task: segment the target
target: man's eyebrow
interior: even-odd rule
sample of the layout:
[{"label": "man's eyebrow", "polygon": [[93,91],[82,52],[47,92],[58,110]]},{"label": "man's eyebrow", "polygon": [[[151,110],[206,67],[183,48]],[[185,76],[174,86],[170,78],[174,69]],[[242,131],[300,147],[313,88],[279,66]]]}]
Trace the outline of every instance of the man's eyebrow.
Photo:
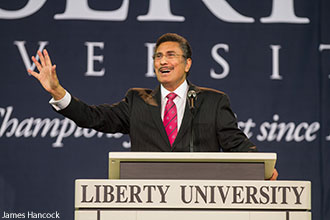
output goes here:
[{"label": "man's eyebrow", "polygon": [[[176,51],[172,50],[168,51],[164,52],[166,53],[176,53]],[[161,54],[163,52],[158,52],[155,54]]]}]

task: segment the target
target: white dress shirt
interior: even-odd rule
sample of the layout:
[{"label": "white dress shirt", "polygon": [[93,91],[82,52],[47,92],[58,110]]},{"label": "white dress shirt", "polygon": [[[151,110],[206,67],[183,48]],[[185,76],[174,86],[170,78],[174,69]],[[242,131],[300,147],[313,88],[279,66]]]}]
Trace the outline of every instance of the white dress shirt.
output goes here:
[{"label": "white dress shirt", "polygon": [[[177,117],[178,125],[177,130],[179,131],[183,117],[186,103],[186,98],[188,90],[188,86],[187,81],[185,81],[174,91],[173,92],[177,95],[174,100],[173,100],[176,106],[177,110]],[[70,102],[72,97],[68,91],[67,90],[65,96],[61,99],[60,100],[56,100],[52,98],[49,102],[57,111],[61,110],[65,108],[69,105]],[[163,120],[165,108],[166,103],[168,98],[166,96],[171,92],[167,90],[161,85],[161,116],[162,120]]]},{"label": "white dress shirt", "polygon": [[[188,86],[187,81],[185,81],[172,93],[175,93],[177,95],[174,100],[173,100],[176,106],[177,110],[177,120],[178,124],[177,127],[177,131],[179,131],[182,121],[185,109],[187,93],[188,91]],[[166,96],[171,92],[167,90],[161,85],[161,114],[162,120],[163,120],[165,108],[168,98]]]}]

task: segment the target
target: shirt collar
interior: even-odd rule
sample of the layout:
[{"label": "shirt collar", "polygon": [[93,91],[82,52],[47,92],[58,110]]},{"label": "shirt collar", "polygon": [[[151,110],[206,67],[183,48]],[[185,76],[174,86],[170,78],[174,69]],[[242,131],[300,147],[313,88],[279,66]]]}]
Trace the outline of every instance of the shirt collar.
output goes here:
[{"label": "shirt collar", "polygon": [[[188,89],[188,84],[186,80],[174,91],[173,91],[179,98],[183,98],[186,97]],[[166,96],[170,93],[172,92],[170,91],[169,91],[161,85],[161,94],[162,100],[166,99]]]}]

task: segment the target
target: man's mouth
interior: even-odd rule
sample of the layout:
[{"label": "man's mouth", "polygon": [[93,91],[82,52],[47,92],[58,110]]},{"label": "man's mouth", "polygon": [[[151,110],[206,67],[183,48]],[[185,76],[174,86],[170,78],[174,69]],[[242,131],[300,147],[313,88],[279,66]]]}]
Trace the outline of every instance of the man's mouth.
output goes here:
[{"label": "man's mouth", "polygon": [[167,74],[168,73],[172,70],[174,69],[171,67],[161,67],[160,69],[159,67],[159,72],[163,74]]}]

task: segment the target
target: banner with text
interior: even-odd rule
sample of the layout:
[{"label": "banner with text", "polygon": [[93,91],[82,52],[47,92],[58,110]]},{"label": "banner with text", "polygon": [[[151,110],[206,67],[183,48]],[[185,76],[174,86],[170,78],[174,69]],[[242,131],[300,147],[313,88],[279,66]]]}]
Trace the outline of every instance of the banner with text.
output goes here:
[{"label": "banner with text", "polygon": [[328,174],[330,167],[330,25],[330,2],[325,0],[310,1],[306,0],[251,0],[245,1],[223,0],[201,0],[191,1],[149,0],[141,1],[119,0],[57,0],[23,0],[17,1],[5,0],[0,2],[0,59],[1,75],[0,100],[0,211],[20,213],[59,213],[62,219],[72,219],[74,207],[74,179],[107,178],[108,151],[130,151],[130,138],[120,133],[107,134],[80,127],[56,113],[48,103],[50,97],[35,79],[26,72],[28,68],[38,71],[30,58],[36,55],[36,51],[47,48],[53,62],[57,67],[57,74],[62,85],[73,95],[90,104],[114,103],[121,100],[128,89],[133,87],[154,88],[158,85],[153,69],[152,55],[156,39],[164,33],[173,32],[185,36],[193,48],[193,64],[188,78],[194,84],[223,91],[229,95],[232,108],[237,116],[240,128],[246,133],[262,152],[277,152],[277,166],[280,180],[307,180],[312,182],[312,207],[313,219],[325,220],[330,218],[330,178]]}]

